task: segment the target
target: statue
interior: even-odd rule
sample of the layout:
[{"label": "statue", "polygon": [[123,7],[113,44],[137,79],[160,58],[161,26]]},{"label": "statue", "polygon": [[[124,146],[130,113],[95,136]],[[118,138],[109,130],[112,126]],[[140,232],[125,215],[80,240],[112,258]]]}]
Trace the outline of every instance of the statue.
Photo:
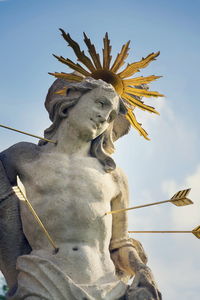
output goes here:
[{"label": "statue", "polygon": [[[114,149],[113,141],[128,132],[130,119],[125,118],[127,108],[120,99],[113,85],[100,79],[84,78],[76,82],[60,78],[53,83],[47,95],[45,106],[49,114],[52,124],[45,132],[45,138],[56,141],[55,145],[42,140],[37,144],[22,142],[14,145],[0,154],[0,237],[1,241],[0,252],[0,268],[6,279],[9,287],[8,300],[28,299],[32,300],[41,299],[55,299],[120,300],[124,299],[137,300],[141,299],[154,300],[161,300],[162,296],[157,288],[150,269],[146,265],[147,257],[140,243],[128,237],[127,220],[127,213],[123,212],[113,215],[105,215],[109,211],[128,207],[128,194],[127,179],[121,170],[117,168],[114,161],[110,155]],[[25,188],[27,197],[59,249],[54,251],[26,205],[16,197],[11,188],[17,183],[18,175]],[[129,287],[128,281],[134,276],[134,280]]]}]

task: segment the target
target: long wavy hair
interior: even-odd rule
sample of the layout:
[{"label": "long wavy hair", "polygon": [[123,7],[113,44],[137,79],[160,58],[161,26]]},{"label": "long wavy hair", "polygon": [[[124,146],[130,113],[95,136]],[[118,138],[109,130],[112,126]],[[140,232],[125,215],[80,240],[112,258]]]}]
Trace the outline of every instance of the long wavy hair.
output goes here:
[{"label": "long wavy hair", "polygon": [[[66,80],[60,79],[55,80],[51,87],[49,89],[46,98],[45,102],[45,106],[49,114],[49,117],[52,122],[51,126],[44,131],[44,137],[51,140],[63,118],[67,118],[69,109],[76,105],[82,95],[90,91],[95,88],[101,87],[105,90],[115,92],[112,86],[108,84],[101,80],[95,80],[91,77],[80,82],[67,82]],[[116,164],[109,154],[113,153],[115,148],[114,147],[112,136],[113,122],[111,122],[108,128],[100,135],[91,142],[91,146],[90,151],[91,156],[96,157],[103,166],[106,172],[111,172],[116,168]],[[65,96],[55,93],[62,89],[66,89],[66,94]],[[43,140],[39,140],[39,147],[49,142]],[[120,113],[120,103],[119,105],[118,113]],[[124,114],[123,110],[121,114]]]}]

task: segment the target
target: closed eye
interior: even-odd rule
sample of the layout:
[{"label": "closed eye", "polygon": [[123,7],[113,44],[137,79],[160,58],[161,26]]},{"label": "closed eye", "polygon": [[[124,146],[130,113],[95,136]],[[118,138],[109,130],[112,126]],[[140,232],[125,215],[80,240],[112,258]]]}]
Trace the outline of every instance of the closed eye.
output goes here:
[{"label": "closed eye", "polygon": [[110,107],[111,106],[111,102],[109,100],[105,99],[98,99],[97,102],[101,107],[101,108],[106,107]]},{"label": "closed eye", "polygon": [[104,107],[105,103],[103,100],[98,100],[96,101],[97,105],[99,105],[102,109]]}]

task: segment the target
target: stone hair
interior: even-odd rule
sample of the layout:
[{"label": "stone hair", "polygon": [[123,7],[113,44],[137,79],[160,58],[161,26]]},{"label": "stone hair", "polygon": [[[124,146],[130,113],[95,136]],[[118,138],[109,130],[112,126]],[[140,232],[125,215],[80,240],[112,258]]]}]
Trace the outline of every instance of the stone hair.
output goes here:
[{"label": "stone hair", "polygon": [[[44,131],[44,137],[51,140],[62,119],[67,117],[69,109],[76,105],[82,95],[96,88],[100,87],[108,91],[116,93],[111,85],[106,83],[101,80],[96,80],[89,78],[79,82],[67,82],[66,80],[60,79],[55,80],[51,87],[49,89],[45,102],[45,106],[49,114],[49,117],[52,122],[52,125]],[[90,152],[92,156],[97,158],[104,167],[105,171],[109,172],[113,171],[116,167],[114,160],[108,155],[114,151],[114,147],[112,139],[112,128],[113,124],[111,123],[107,130],[100,135],[91,142],[91,147]],[[66,88],[66,96],[56,94],[54,93],[58,91],[63,89]],[[39,140],[39,147],[47,143],[47,142],[43,140]]]}]

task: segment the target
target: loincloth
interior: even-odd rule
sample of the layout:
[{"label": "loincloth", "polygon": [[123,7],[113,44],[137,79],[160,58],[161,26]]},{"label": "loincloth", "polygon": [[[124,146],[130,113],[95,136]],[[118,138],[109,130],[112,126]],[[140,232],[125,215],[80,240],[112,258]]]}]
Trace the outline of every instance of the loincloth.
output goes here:
[{"label": "loincloth", "polygon": [[[55,265],[55,264],[48,260],[34,255],[23,255],[18,258],[17,264],[17,268],[20,272],[18,278],[18,287],[16,292],[13,296],[8,298],[10,300],[20,300],[24,299],[31,300],[102,300],[115,300],[119,299],[125,295],[127,288],[126,284],[116,279],[116,281],[98,285],[92,284],[87,285],[85,284],[77,284],[68,276]],[[79,272],[78,267],[76,272]]]}]

